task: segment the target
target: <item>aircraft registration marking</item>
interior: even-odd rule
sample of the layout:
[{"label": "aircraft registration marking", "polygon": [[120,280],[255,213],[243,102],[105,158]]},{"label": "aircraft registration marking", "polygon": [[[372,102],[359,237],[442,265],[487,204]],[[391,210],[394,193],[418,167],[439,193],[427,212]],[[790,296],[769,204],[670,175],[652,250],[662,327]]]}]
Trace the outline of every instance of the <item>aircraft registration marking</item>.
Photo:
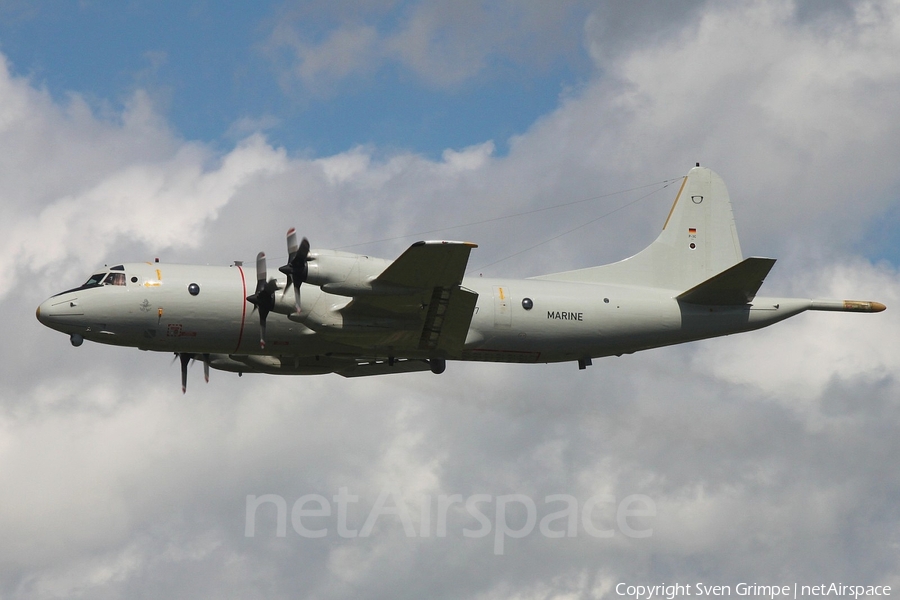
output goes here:
[{"label": "aircraft registration marking", "polygon": [[182,324],[169,324],[167,327],[166,337],[195,337],[199,334],[195,331],[185,331]]}]

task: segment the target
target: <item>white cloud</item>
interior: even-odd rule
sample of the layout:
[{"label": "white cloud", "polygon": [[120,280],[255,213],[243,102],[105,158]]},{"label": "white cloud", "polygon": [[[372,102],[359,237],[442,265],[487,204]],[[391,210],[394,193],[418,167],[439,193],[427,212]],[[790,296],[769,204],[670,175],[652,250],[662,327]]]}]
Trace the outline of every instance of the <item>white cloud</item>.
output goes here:
[{"label": "white cloud", "polygon": [[[898,139],[897,121],[886,117],[900,86],[900,69],[894,59],[899,46],[897,6],[892,3],[857,3],[853,18],[831,23],[830,27],[796,24],[792,4],[763,2],[711,5],[695,22],[668,41],[636,50],[611,67],[626,91],[613,98],[635,121],[636,128],[628,132],[639,140],[655,141],[654,147],[640,146],[640,151],[697,157],[729,175],[730,186],[747,199],[738,215],[748,215],[751,228],[759,225],[763,216],[776,214],[805,236],[817,233],[807,223],[829,228],[817,236],[857,235],[865,222],[886,207],[885,189],[894,182],[889,163]],[[849,201],[863,196],[864,202]],[[873,12],[884,18],[872,19]]]},{"label": "white cloud", "polygon": [[[808,404],[821,402],[827,387],[839,380],[851,387],[858,385],[876,385],[900,372],[900,359],[894,351],[893,340],[898,339],[900,322],[893,316],[892,312],[874,315],[845,315],[834,313],[809,313],[776,327],[753,334],[737,336],[705,347],[694,356],[696,366],[707,368],[721,380],[737,384],[748,384],[798,410],[810,410]],[[817,272],[798,276],[792,291],[795,296],[843,299],[877,299],[891,307],[900,307],[900,290],[895,269],[885,266],[875,267],[866,262],[857,261],[853,263],[832,264]]]},{"label": "white cloud", "polygon": [[[10,597],[180,595],[298,597],[518,597],[610,593],[615,582],[716,576],[714,583],[735,584],[739,577],[834,578],[896,585],[897,476],[884,467],[897,453],[896,310],[900,296],[894,267],[873,265],[847,251],[866,222],[897,202],[883,191],[899,183],[890,164],[898,118],[886,103],[898,86],[888,56],[896,43],[894,5],[866,4],[826,37],[773,4],[745,3],[707,7],[695,25],[604,60],[610,76],[590,81],[513,142],[509,156],[495,157],[491,142],[445,153],[440,161],[368,146],[321,158],[295,157],[254,135],[226,152],[179,139],[140,93],[118,114],[101,119],[76,97],[59,103],[24,79],[0,73],[0,105],[8,116],[0,132],[0,184],[5,222],[2,308],[11,318],[4,347],[0,447],[0,548],[0,594]],[[100,261],[162,250],[183,261],[224,263],[283,246],[283,231],[293,224],[323,247],[387,238],[593,196],[681,174],[699,157],[727,177],[745,247],[785,253],[778,265],[789,294],[883,300],[889,311],[876,315],[810,313],[760,332],[600,361],[583,373],[571,365],[451,364],[445,375],[414,374],[362,381],[336,377],[280,378],[215,372],[206,386],[193,368],[187,396],[181,396],[172,357],[87,345],[76,350],[30,317],[36,303]],[[399,489],[415,515],[422,494],[573,495],[581,504],[593,494],[648,495],[657,507],[651,538],[508,538],[504,557],[493,556],[493,538],[467,539],[460,529],[478,525],[458,510],[449,536],[407,539],[400,521],[387,516],[370,538],[307,540],[292,532],[276,538],[273,513],[260,512],[256,537],[244,538],[246,495],[279,494],[290,504],[306,493],[333,497],[342,486],[359,495],[358,527],[383,489]],[[495,272],[527,275],[619,258],[652,240],[676,191],[670,188],[575,235],[498,265]],[[479,265],[515,252],[638,197],[634,195],[578,205],[578,209],[454,230],[451,236],[481,243],[471,262]],[[408,243],[397,240],[375,247],[389,258]],[[867,109],[847,117],[846,104],[855,100]],[[888,22],[865,16],[880,5]],[[813,249],[798,257],[792,239]],[[609,505],[596,516],[612,523]],[[855,205],[840,204],[851,191]]]},{"label": "white cloud", "polygon": [[76,95],[67,107],[56,107],[45,93],[31,89],[26,79],[16,78],[5,69],[0,72],[0,105],[7,107],[0,143],[6,149],[0,157],[0,168],[4,175],[0,188],[10,202],[4,206],[7,230],[0,248],[8,259],[0,273],[0,295],[15,289],[18,278],[41,272],[58,276],[73,268],[83,273],[100,263],[117,244],[131,244],[156,249],[198,246],[202,238],[196,232],[230,200],[236,191],[260,174],[277,173],[285,168],[285,153],[268,146],[260,136],[251,136],[220,158],[201,145],[176,139],[154,112],[146,96],[138,91],[117,121],[104,121],[94,116]]}]

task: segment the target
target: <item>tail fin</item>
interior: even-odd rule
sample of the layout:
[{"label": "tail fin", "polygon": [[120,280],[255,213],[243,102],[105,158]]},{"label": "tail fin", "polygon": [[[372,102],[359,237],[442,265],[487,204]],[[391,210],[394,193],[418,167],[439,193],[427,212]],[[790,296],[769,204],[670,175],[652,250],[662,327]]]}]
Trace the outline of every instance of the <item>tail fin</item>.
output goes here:
[{"label": "tail fin", "polygon": [[742,257],[728,192],[722,178],[712,170],[698,166],[690,170],[683,182],[660,235],[652,244],[634,256],[612,264],[536,277],[542,279],[599,283],[611,283],[655,287],[685,291],[740,262]]}]

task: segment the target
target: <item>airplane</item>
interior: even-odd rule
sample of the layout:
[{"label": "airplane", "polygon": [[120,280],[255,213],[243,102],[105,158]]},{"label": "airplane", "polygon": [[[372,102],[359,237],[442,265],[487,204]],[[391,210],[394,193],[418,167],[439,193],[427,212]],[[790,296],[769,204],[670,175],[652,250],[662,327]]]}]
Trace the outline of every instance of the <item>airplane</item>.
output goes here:
[{"label": "airplane", "polygon": [[52,296],[36,309],[40,323],[69,335],[73,347],[86,341],[175,353],[181,362],[182,392],[186,391],[188,364],[202,360],[206,382],[211,368],[230,372],[299,375],[334,373],[349,377],[421,371],[444,372],[447,360],[513,363],[575,362],[582,371],[598,358],[759,329],[808,310],[874,313],[885,310],[885,304],[872,301],[763,297],[756,295],[776,259],[742,256],[728,192],[720,175],[698,164],[686,174],[659,237],[644,250],[619,262],[523,279],[505,279],[464,276],[474,242],[418,241],[393,261],[333,250],[315,250],[291,228],[287,233],[288,262],[270,274],[264,252],[257,256],[255,281],[240,262],[224,267],[153,263],[125,263],[99,269],[82,285]]}]

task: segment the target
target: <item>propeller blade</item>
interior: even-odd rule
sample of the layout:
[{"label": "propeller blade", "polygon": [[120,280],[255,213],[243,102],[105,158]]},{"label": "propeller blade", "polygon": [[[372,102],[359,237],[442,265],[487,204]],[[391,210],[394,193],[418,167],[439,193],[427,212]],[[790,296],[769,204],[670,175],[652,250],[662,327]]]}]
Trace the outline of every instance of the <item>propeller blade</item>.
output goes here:
[{"label": "propeller blade", "polygon": [[302,273],[302,278],[305,282],[308,272],[308,265],[307,265],[309,258],[310,244],[307,238],[303,236],[296,256],[301,257],[296,260],[302,260],[302,264],[300,266]]},{"label": "propeller blade", "polygon": [[267,278],[267,274],[266,257],[264,252],[259,252],[257,256],[256,264],[257,276],[257,292],[260,286],[265,284]]},{"label": "propeller blade", "polygon": [[264,349],[265,344],[266,318],[275,305],[275,292],[277,289],[277,282],[273,279],[267,281],[267,270],[265,252],[260,252],[257,257],[257,285],[255,293],[247,297],[247,301],[253,304],[258,311],[260,319],[260,347]]},{"label": "propeller blade", "polygon": [[287,275],[287,284],[284,291],[293,284],[295,295],[295,311],[300,314],[300,289],[301,283],[306,281],[308,276],[308,266],[310,245],[308,240],[305,236],[298,245],[297,240],[296,230],[292,228],[287,232],[287,240],[289,256],[287,264],[279,268],[281,272]]},{"label": "propeller blade", "polygon": [[247,301],[248,301],[258,308],[259,305],[259,294],[264,290],[266,279],[266,261],[264,252],[260,252],[257,257],[257,285],[254,293],[247,297]]},{"label": "propeller blade", "polygon": [[187,353],[178,353],[181,365],[181,376],[182,388],[183,394],[186,393],[187,379],[187,374],[188,366],[193,357],[193,354]]},{"label": "propeller blade", "polygon": [[292,263],[298,250],[299,250],[299,245],[297,241],[297,236],[295,228],[291,228],[287,233],[287,242],[289,255],[288,262],[289,264]]},{"label": "propeller blade", "polygon": [[288,250],[288,263],[278,269],[286,275],[287,279],[285,288],[283,294],[284,295],[289,287],[292,287],[293,275],[293,264],[299,248],[297,240],[297,236],[295,228],[290,228],[287,233],[286,238]]},{"label": "propeller blade", "polygon": [[260,348],[265,350],[266,324],[267,310],[265,313],[261,309],[260,314]]},{"label": "propeller blade", "polygon": [[295,309],[297,313],[301,313],[300,302],[300,283],[307,281],[308,275],[308,267],[310,244],[307,238],[303,236],[295,260],[296,266],[294,267],[295,277],[294,289],[295,293]]},{"label": "propeller blade", "polygon": [[203,356],[204,376],[206,384],[209,382],[210,362],[210,353],[204,353]]}]

